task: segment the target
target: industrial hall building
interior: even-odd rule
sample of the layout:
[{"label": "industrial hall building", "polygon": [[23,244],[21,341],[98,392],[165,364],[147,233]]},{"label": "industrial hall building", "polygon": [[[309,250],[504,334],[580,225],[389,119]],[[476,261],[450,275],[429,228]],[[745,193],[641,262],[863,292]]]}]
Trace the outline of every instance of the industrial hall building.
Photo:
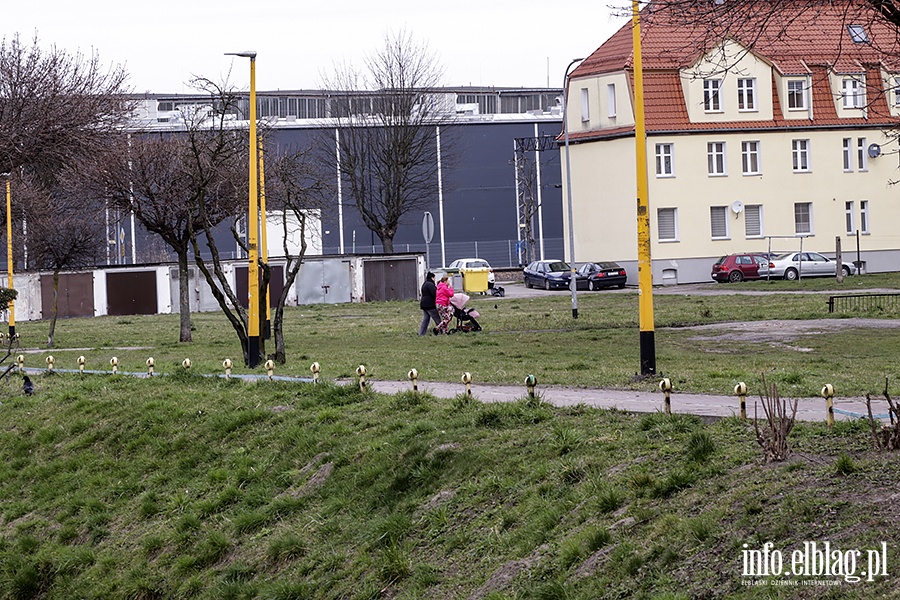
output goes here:
[{"label": "industrial hall building", "polygon": [[[844,262],[857,261],[866,272],[895,270],[900,261],[900,191],[891,184],[898,179],[897,125],[900,121],[900,50],[896,28],[874,18],[870,3],[830,2],[814,11],[770,16],[764,29],[736,26],[715,38],[704,28],[685,25],[684,17],[650,3],[640,13],[652,268],[654,284],[710,281],[710,266],[720,256],[741,252],[784,252],[802,249],[834,256],[839,238]],[[574,69],[568,79],[566,117],[571,165],[566,165],[564,149],[560,151],[562,169],[571,168],[575,260],[615,260],[632,267],[637,264],[635,58],[630,21]],[[709,3],[704,10],[718,10],[723,3]]]}]

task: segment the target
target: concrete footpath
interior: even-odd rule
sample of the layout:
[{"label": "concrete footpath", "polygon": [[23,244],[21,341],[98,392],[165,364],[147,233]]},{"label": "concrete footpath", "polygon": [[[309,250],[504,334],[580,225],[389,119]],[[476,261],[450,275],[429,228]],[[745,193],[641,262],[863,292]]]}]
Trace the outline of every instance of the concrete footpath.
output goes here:
[{"label": "concrete footpath", "polygon": [[[649,392],[638,391],[538,385],[534,391],[544,401],[556,406],[572,406],[582,404],[594,407],[620,410],[639,413],[663,412],[665,408],[665,397],[661,391]],[[740,402],[738,396],[723,396],[672,392],[671,397],[671,412],[710,417],[725,417],[740,414]],[[525,386],[506,386],[473,382],[471,386],[473,398],[483,402],[510,402],[528,396]],[[868,416],[865,398],[834,398],[834,415],[836,420],[846,420]],[[804,398],[798,400],[797,419],[811,422],[827,420],[827,407],[825,398]],[[418,390],[442,398],[452,398],[465,393],[465,385],[461,383],[433,382],[418,380]],[[367,384],[377,392],[388,394],[412,390],[411,382],[383,381],[368,379]],[[759,419],[765,419],[759,396],[750,394],[746,399],[747,417],[753,418],[755,404]],[[884,420],[889,419],[887,402],[882,398],[872,398],[872,410],[875,417]],[[346,384],[356,384],[355,380],[344,380]]]}]

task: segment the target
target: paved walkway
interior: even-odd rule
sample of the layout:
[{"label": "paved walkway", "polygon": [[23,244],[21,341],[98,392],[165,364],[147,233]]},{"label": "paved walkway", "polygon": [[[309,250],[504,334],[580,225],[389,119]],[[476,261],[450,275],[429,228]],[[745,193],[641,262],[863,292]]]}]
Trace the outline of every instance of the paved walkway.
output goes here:
[{"label": "paved walkway", "polygon": [[[602,408],[612,408],[639,413],[664,412],[664,394],[660,392],[650,392],[538,385],[535,391],[545,401],[557,406],[572,406],[581,404]],[[741,414],[738,396],[723,396],[682,393],[671,393],[671,412],[713,417],[723,417]],[[471,388],[473,397],[483,402],[510,402],[527,396],[526,387],[472,383]],[[865,398],[843,398],[835,397],[834,402],[835,420],[847,420],[868,415]],[[798,399],[797,420],[812,421],[827,421],[827,408],[825,399],[819,398]],[[443,398],[452,398],[465,393],[465,387],[463,383],[428,382],[419,380],[418,390]],[[369,379],[368,383],[375,391],[388,394],[411,390],[411,382],[381,381]],[[748,417],[753,418],[754,404],[758,405],[758,417],[763,420],[764,414],[757,395],[747,395],[746,408]],[[873,412],[877,418],[888,419],[888,407],[885,399],[873,399]],[[343,383],[356,384],[355,380]]]}]

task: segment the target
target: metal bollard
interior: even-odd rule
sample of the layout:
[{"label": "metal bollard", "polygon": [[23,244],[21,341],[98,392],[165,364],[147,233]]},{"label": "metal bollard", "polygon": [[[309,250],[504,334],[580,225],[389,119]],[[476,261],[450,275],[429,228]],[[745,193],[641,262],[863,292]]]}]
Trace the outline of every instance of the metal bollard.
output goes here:
[{"label": "metal bollard", "polygon": [[472,397],[471,385],[472,379],[472,375],[468,372],[464,372],[461,377],[462,382],[465,384],[465,393],[467,397]]},{"label": "metal bollard", "polygon": [[48,373],[52,373],[53,371],[55,358],[51,355],[46,356],[47,369]]},{"label": "metal bollard", "polygon": [[535,395],[536,377],[532,374],[528,374],[525,379],[525,384],[527,388],[529,397],[534,399]]},{"label": "metal bollard", "polygon": [[408,378],[412,384],[412,388],[413,392],[418,392],[418,387],[417,383],[418,377],[418,371],[414,368],[408,372]]},{"label": "metal bollard", "polygon": [[24,368],[25,359],[24,355],[21,354],[16,357],[17,366],[19,373],[24,372]]},{"label": "metal bollard", "polygon": [[149,357],[146,361],[146,363],[148,370],[147,372],[149,377],[152,377],[154,373],[155,361],[153,357]]},{"label": "metal bollard", "polygon": [[80,374],[84,375],[84,369],[86,360],[84,356],[82,355],[77,358],[77,363],[79,368]]},{"label": "metal bollard", "polygon": [[312,372],[313,378],[313,383],[319,383],[320,371],[320,365],[318,362],[314,362],[310,367],[310,371]]},{"label": "metal bollard", "polygon": [[182,362],[182,365],[183,369],[188,370],[191,368],[191,361],[189,358],[185,358]]},{"label": "metal bollard", "polygon": [[659,385],[659,389],[664,393],[665,397],[665,414],[671,414],[671,403],[670,396],[672,389],[672,385],[670,379],[665,378],[660,381]]},{"label": "metal bollard", "polygon": [[366,392],[366,369],[364,365],[359,365],[356,370],[359,386],[361,392]]},{"label": "metal bollard", "polygon": [[225,371],[225,378],[230,379],[233,363],[231,359],[226,358],[222,363]]},{"label": "metal bollard", "polygon": [[747,417],[746,412],[746,396],[748,392],[748,386],[743,382],[739,382],[734,388],[734,393],[739,397],[740,405],[740,418],[745,421]]},{"label": "metal bollard", "polygon": [[265,366],[267,372],[268,380],[272,380],[274,373],[275,364],[273,360],[270,359],[266,361]]},{"label": "metal bollard", "polygon": [[834,388],[832,384],[826,384],[821,390],[821,396],[826,399],[827,409],[827,424],[829,428],[833,428],[834,424],[834,411],[833,404]]},{"label": "metal bollard", "polygon": [[109,362],[111,366],[113,375],[117,374],[118,368],[118,361],[117,357],[112,357]]}]

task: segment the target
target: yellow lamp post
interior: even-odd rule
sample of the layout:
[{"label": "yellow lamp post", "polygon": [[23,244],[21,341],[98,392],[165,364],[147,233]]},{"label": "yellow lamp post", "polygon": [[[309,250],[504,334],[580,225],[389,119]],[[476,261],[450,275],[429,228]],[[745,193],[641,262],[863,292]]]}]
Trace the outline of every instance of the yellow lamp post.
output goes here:
[{"label": "yellow lamp post", "polygon": [[[264,165],[265,166],[262,138],[259,138],[259,180],[260,192],[261,236],[260,240],[261,246],[261,258],[264,266],[268,266],[267,222],[265,179]],[[271,339],[271,285],[268,281],[266,287],[266,292],[265,321],[263,333],[263,339]]]},{"label": "yellow lamp post", "polygon": [[258,145],[256,115],[255,62],[257,54],[254,50],[234,53],[226,53],[226,55],[245,57],[250,59],[249,138],[250,155],[249,162],[249,201],[248,226],[248,295],[249,296],[247,366],[254,369],[260,363],[260,342],[259,281],[258,260],[259,254],[258,241],[259,221],[258,198]]},{"label": "yellow lamp post", "polygon": [[639,299],[640,346],[641,375],[655,375],[656,367],[653,305],[651,251],[649,217],[649,203],[645,117],[644,112],[643,79],[639,1],[633,0],[632,7],[634,69],[635,136],[636,154],[637,220]]},{"label": "yellow lamp post", "polygon": [[[11,184],[9,174],[6,175],[6,217],[7,239],[8,275],[8,288],[12,290],[14,285],[13,276],[12,234],[11,205]],[[9,315],[9,338],[11,342],[15,339],[15,299],[9,301],[8,307]]]}]

